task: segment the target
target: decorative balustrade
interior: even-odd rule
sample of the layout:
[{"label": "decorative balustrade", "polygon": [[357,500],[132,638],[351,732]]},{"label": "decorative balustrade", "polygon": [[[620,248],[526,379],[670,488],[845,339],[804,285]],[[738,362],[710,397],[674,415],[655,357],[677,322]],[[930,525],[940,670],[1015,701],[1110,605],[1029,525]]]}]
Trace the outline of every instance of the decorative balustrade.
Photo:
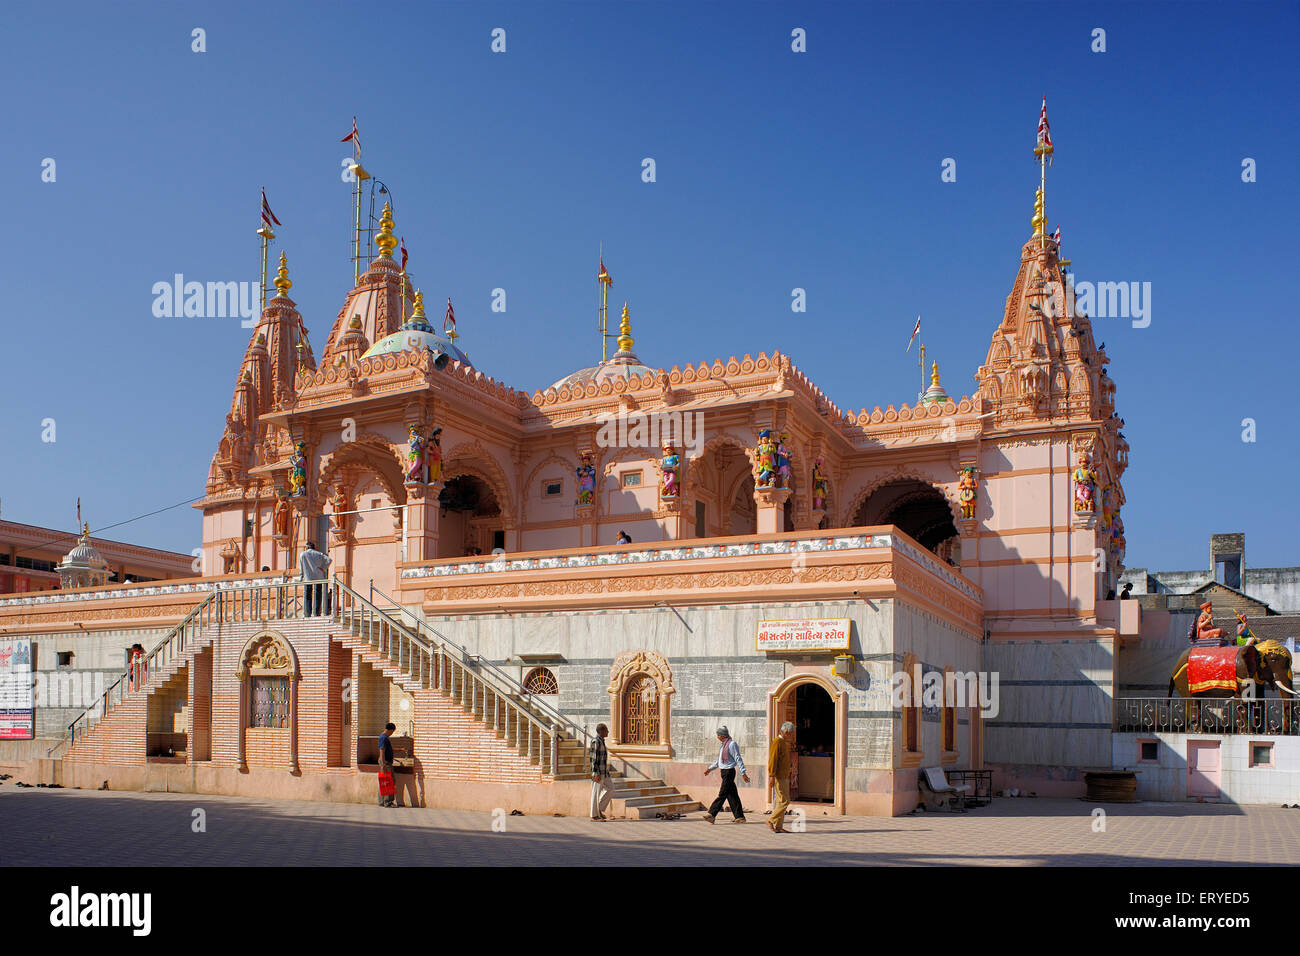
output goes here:
[{"label": "decorative balustrade", "polygon": [[1143,733],[1300,735],[1300,699],[1178,698],[1116,698],[1114,702],[1113,730],[1118,733]]}]

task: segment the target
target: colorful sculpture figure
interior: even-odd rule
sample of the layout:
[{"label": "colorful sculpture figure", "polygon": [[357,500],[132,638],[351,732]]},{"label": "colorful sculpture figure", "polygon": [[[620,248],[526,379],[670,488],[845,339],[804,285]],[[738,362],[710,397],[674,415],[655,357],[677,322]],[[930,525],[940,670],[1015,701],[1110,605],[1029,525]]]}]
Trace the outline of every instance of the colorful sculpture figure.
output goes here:
[{"label": "colorful sculpture figure", "polygon": [[975,515],[978,486],[978,481],[975,466],[964,466],[961,471],[958,487],[963,519],[974,519]]},{"label": "colorful sculpture figure", "polygon": [[405,483],[427,483],[426,441],[416,424],[410,424],[408,434],[408,446],[407,465],[405,471]]},{"label": "colorful sculpture figure", "polygon": [[288,500],[288,491],[278,490],[273,516],[273,538],[284,539],[288,537],[290,521],[290,506]]},{"label": "colorful sculpture figure", "polygon": [[440,437],[442,428],[438,427],[431,432],[429,444],[425,448],[428,465],[428,481],[433,482],[441,481],[443,469]]},{"label": "colorful sculpture figure", "polygon": [[295,451],[290,460],[291,468],[289,479],[291,497],[303,497],[306,493],[307,470],[306,453],[306,442],[300,440],[295,443]]},{"label": "colorful sculpture figure", "polygon": [[787,443],[789,438],[788,433],[783,432],[776,447],[776,463],[778,479],[781,488],[792,488],[792,459]]},{"label": "colorful sculpture figure", "polygon": [[1225,645],[1222,629],[1213,626],[1212,609],[1212,602],[1207,601],[1199,607],[1201,612],[1196,623],[1194,643],[1200,646],[1221,646]]},{"label": "colorful sculpture figure", "polygon": [[578,487],[578,496],[574,504],[580,506],[588,506],[594,504],[594,494],[596,478],[591,452],[583,452],[580,456],[580,465],[575,471]]},{"label": "colorful sculpture figure", "polygon": [[759,432],[755,455],[755,459],[758,472],[755,481],[755,488],[774,488],[777,480],[776,445],[771,439],[771,432],[768,428]]},{"label": "colorful sculpture figure", "polygon": [[1236,645],[1248,645],[1257,643],[1258,639],[1249,626],[1246,617],[1239,611],[1234,611],[1239,623],[1236,630],[1237,636]]},{"label": "colorful sculpture figure", "polygon": [[815,462],[812,477],[812,506],[814,511],[824,511],[829,490],[829,482],[822,469],[824,462],[822,458],[818,457]]},{"label": "colorful sculpture figure", "polygon": [[1117,562],[1122,564],[1126,553],[1126,542],[1122,517],[1116,513],[1111,528],[1111,553]]},{"label": "colorful sculpture figure", "polygon": [[662,479],[660,494],[662,498],[677,498],[679,491],[679,478],[680,458],[672,442],[665,442],[662,446],[663,455],[661,459]]},{"label": "colorful sculpture figure", "polygon": [[1085,512],[1089,513],[1095,511],[1096,485],[1098,478],[1097,472],[1091,467],[1088,453],[1080,450],[1077,460],[1078,464],[1071,475],[1075,484],[1074,507],[1075,512]]},{"label": "colorful sculpture figure", "polygon": [[349,502],[346,492],[341,484],[336,484],[333,496],[331,500],[332,510],[330,517],[331,530],[340,535],[344,532],[345,512],[349,510]]},{"label": "colorful sculpture figure", "polygon": [[1108,485],[1101,489],[1100,502],[1101,500],[1101,517],[1100,530],[1104,533],[1108,533],[1112,525],[1112,494],[1110,486]]}]

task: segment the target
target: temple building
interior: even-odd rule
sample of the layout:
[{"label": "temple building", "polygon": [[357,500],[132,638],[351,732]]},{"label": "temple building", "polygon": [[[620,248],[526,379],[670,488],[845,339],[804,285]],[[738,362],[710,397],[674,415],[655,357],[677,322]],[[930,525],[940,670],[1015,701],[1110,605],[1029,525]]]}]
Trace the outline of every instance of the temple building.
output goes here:
[{"label": "temple building", "polygon": [[[102,629],[103,661],[139,642],[149,653],[134,673],[105,671],[106,691],[90,708],[61,711],[69,729],[41,771],[66,783],[372,800],[375,739],[389,719],[399,727],[405,800],[432,805],[586,812],[584,748],[600,722],[622,776],[616,809],[634,816],[694,807],[714,789],[702,773],[717,753],[714,727],[728,724],[756,773],[746,801],[764,801],[766,744],[786,718],[796,723],[796,799],[840,812],[894,814],[914,808],[921,769],[993,770],[995,785],[1082,794],[1082,768],[1111,766],[1111,703],[1121,647],[1141,640],[1138,603],[1102,600],[1124,571],[1123,476],[1129,460],[1105,355],[1076,302],[1039,193],[1002,313],[989,317],[990,341],[970,395],[948,394],[936,365],[918,400],[850,410],[834,404],[780,348],[732,357],[687,356],[669,369],[645,366],[636,353],[634,302],[621,307],[615,352],[530,394],[490,377],[490,345],[463,352],[450,304],[440,332],[397,261],[393,211],[385,205],[373,259],[346,296],[317,357],[293,298],[286,256],[239,367],[201,502],[204,577],[163,587],[63,593],[57,602],[0,596],[0,625],[39,644],[74,641],[77,622]],[[332,558],[327,614],[304,618],[296,568],[309,541]],[[612,280],[600,263],[603,330]]]}]

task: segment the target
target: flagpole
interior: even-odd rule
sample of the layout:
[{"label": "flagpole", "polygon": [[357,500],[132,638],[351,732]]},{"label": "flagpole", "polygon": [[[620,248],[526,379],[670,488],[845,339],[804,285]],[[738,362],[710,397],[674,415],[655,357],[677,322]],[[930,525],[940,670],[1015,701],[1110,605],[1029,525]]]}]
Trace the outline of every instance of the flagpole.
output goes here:
[{"label": "flagpole", "polygon": [[921,386],[918,396],[918,402],[922,399],[926,390],[925,379],[925,356],[926,348],[923,343],[920,348],[920,359],[919,363],[921,372],[920,378]]},{"label": "flagpole", "polygon": [[266,306],[268,289],[267,284],[269,249],[270,240],[275,237],[269,226],[264,224],[257,232],[261,240],[261,309],[265,312]]}]

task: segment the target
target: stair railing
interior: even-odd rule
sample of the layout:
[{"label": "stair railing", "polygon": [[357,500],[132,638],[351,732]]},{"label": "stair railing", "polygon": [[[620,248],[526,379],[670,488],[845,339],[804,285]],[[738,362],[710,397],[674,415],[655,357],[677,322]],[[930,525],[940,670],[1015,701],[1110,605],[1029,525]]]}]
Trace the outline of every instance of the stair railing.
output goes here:
[{"label": "stair railing", "polygon": [[[530,760],[536,758],[546,773],[559,773],[559,743],[562,734],[567,734],[587,747],[587,731],[540,702],[501,671],[429,627],[406,611],[397,618],[334,577],[331,583],[334,616],[340,623],[357,629],[357,636],[423,685],[455,698],[463,709],[482,718],[489,727],[503,731],[505,742]],[[394,604],[385,594],[374,592]],[[408,615],[415,626],[405,622]]]},{"label": "stair railing", "polygon": [[50,749],[49,754],[63,744],[74,745],[79,735],[83,736],[97,723],[118,707],[130,692],[147,684],[149,673],[165,668],[183,655],[202,629],[214,623],[216,618],[218,591],[214,589],[159,641],[148,653],[133,661],[93,704],[86,708],[68,727],[66,735]]}]

